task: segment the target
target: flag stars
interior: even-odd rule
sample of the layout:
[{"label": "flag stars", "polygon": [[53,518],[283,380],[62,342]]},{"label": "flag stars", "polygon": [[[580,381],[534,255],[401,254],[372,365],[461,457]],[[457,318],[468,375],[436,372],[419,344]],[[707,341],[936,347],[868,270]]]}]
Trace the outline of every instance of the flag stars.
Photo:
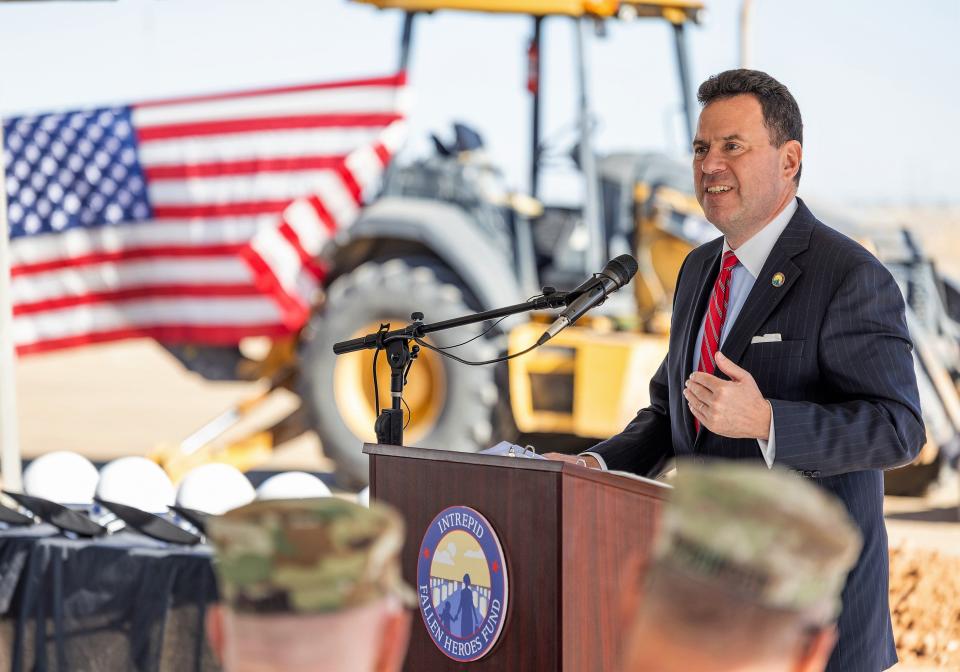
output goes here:
[{"label": "flag stars", "polygon": [[50,220],[53,228],[57,230],[63,230],[69,222],[68,216],[62,210],[58,210],[53,213]]},{"label": "flag stars", "polygon": [[64,193],[63,188],[55,182],[49,185],[47,189],[47,197],[54,203],[59,203],[63,197]]},{"label": "flag stars", "polygon": [[125,107],[64,115],[60,114],[17,119],[7,123],[4,152],[8,169],[3,184],[10,194],[8,210],[13,236],[64,230],[77,226],[113,225],[147,218],[151,215],[145,185],[134,143],[132,126],[127,119],[129,112]]},{"label": "flag stars", "polygon": [[72,193],[68,193],[64,199],[64,208],[69,215],[74,215],[79,211],[81,203],[78,197]]},{"label": "flag stars", "polygon": [[122,208],[116,204],[110,204],[105,211],[104,216],[107,221],[111,223],[116,223],[120,222],[123,216]]},{"label": "flag stars", "polygon": [[24,220],[24,229],[29,233],[36,233],[41,229],[42,222],[39,216],[34,213],[29,213]]}]

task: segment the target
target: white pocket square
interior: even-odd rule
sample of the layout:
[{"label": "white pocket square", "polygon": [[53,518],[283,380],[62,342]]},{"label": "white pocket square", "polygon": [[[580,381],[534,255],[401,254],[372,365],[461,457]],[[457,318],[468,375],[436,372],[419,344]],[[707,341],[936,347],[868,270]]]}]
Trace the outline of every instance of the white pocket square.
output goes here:
[{"label": "white pocket square", "polygon": [[755,336],[751,339],[751,344],[763,343],[772,342],[782,342],[781,333],[769,333],[766,334]]}]

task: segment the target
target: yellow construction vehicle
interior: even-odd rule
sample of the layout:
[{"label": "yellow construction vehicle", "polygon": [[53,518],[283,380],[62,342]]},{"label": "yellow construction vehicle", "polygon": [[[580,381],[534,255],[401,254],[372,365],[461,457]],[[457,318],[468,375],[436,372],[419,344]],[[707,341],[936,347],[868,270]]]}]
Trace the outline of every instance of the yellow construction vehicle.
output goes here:
[{"label": "yellow construction vehicle", "polygon": [[[264,393],[225,413],[174,448],[159,452],[157,458],[175,476],[203,460],[224,460],[248,468],[269,453],[279,436],[312,426],[319,433],[325,454],[335,461],[342,481],[356,485],[365,482],[368,470],[360,445],[372,440],[377,408],[389,402],[389,386],[381,384],[379,402],[373,395],[371,351],[334,359],[333,343],[376,331],[382,322],[402,327],[416,310],[433,322],[521,301],[544,286],[571,289],[617,254],[631,252],[641,263],[631,291],[614,295],[599,311],[556,336],[548,345],[500,367],[465,367],[424,350],[411,370],[404,395],[408,418],[405,443],[473,452],[519,432],[601,438],[617,431],[646,400],[646,383],[665,353],[673,284],[684,255],[712,233],[691,193],[687,169],[653,153],[597,156],[591,138],[592,114],[584,53],[597,25],[608,21],[659,20],[672,27],[686,127],[689,134],[693,111],[685,41],[687,26],[699,22],[703,4],[687,0],[354,0],[380,8],[405,12],[399,51],[399,70],[408,71],[417,18],[445,10],[529,15],[532,29],[528,50],[528,87],[531,98],[530,193],[520,194],[503,187],[499,172],[482,158],[482,138],[470,128],[457,124],[453,142],[434,137],[436,155],[388,171],[382,193],[324,255],[330,272],[324,296],[298,342],[279,342],[260,366],[224,349],[183,346],[169,348],[188,366],[213,377],[232,377],[243,366],[247,377],[264,376]],[[583,207],[552,207],[539,201],[542,161],[547,149],[541,137],[541,59],[544,20],[565,20],[577,26],[577,136],[573,158],[583,179]],[[305,406],[272,429],[229,444],[215,441],[270,390],[282,386],[299,391]],[[507,320],[455,351],[464,360],[490,359],[497,351],[522,349],[536,340],[543,327],[536,318]],[[433,344],[448,348],[470,336],[433,334]],[[389,380],[389,369],[383,356],[378,363],[379,381]]]},{"label": "yellow construction vehicle", "polygon": [[[618,432],[647,400],[647,383],[666,352],[673,286],[683,259],[691,248],[716,236],[693,196],[689,167],[664,156],[647,153],[597,154],[591,141],[592,115],[584,52],[598,24],[636,19],[661,21],[673,28],[677,74],[689,140],[694,116],[685,44],[687,26],[698,23],[703,7],[698,1],[680,0],[354,0],[380,9],[404,11],[398,69],[408,71],[416,21],[428,13],[447,11],[529,14],[531,23],[527,70],[531,104],[529,193],[518,193],[505,187],[499,171],[482,157],[483,142],[476,130],[455,124],[453,141],[434,137],[435,155],[389,169],[381,193],[323,254],[330,274],[308,327],[296,338],[277,342],[262,361],[248,361],[235,350],[189,346],[168,348],[189,367],[213,377],[242,375],[265,380],[263,392],[225,413],[174,448],[159,452],[157,458],[174,477],[202,461],[223,460],[247,469],[265,458],[279,441],[311,427],[316,430],[343,483],[357,486],[368,479],[362,442],[373,441],[377,410],[390,404],[389,365],[370,350],[335,358],[333,344],[375,332],[386,322],[397,328],[410,323],[413,312],[423,312],[428,323],[518,303],[547,286],[570,290],[616,255],[631,252],[640,263],[630,291],[620,291],[597,310],[535,351],[498,366],[465,367],[424,348],[413,365],[402,397],[407,411],[404,441],[409,444],[473,452],[516,434],[548,435],[539,447],[552,447],[559,436],[596,440]],[[544,21],[565,20],[578,26],[574,73],[577,83],[577,135],[572,156],[582,180],[583,204],[579,207],[552,206],[540,200],[541,168],[550,149],[541,138],[541,61]],[[532,316],[489,325],[487,331],[436,332],[430,343],[472,361],[488,360],[505,351],[519,352],[537,341],[551,315]],[[269,429],[230,443],[216,439],[278,386],[298,391],[303,407]],[[938,446],[959,445],[960,401],[944,384],[921,386],[929,426],[939,426]],[[960,379],[960,352],[955,367],[930,375],[931,357],[918,359],[918,373],[927,380]],[[918,343],[937,331],[915,320]],[[927,286],[911,281],[903,286],[912,308],[918,287]],[[373,370],[381,383],[375,397]]]}]

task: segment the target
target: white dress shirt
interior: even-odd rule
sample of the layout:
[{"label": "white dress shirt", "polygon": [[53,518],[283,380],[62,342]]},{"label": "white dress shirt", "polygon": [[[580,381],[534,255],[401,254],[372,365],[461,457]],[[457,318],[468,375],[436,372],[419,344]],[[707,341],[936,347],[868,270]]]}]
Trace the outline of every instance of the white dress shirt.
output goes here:
[{"label": "white dress shirt", "polygon": [[[726,318],[721,331],[719,351],[723,351],[723,344],[742,308],[776,242],[793,216],[798,206],[798,201],[794,197],[768,224],[734,251],[739,262],[732,271]],[[772,468],[775,458],[776,448],[774,419],[771,411],[768,440],[757,439],[762,454],[768,467]],[[695,343],[691,371],[696,371],[700,360],[700,345],[702,341],[707,317],[704,313]],[[591,452],[582,453],[595,457],[605,471],[607,466],[599,454]],[[722,253],[731,250],[729,244],[724,240]]]}]

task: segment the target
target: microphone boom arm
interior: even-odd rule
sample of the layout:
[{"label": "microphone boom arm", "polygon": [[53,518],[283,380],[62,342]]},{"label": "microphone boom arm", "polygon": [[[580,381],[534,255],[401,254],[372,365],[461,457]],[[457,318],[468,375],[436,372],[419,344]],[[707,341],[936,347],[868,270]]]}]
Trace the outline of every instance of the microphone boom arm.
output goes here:
[{"label": "microphone boom arm", "polygon": [[390,331],[380,331],[357,338],[339,342],[333,345],[333,351],[337,355],[368,349],[384,348],[387,343],[399,339],[411,340],[434,332],[468,325],[535,310],[545,310],[566,307],[573,298],[566,292],[546,292],[542,295],[521,303],[429,324],[425,324],[417,320],[404,328]]},{"label": "microphone boom arm", "polygon": [[563,292],[557,292],[551,288],[544,288],[542,295],[522,303],[429,324],[422,323],[423,313],[415,313],[410,317],[415,321],[401,329],[387,331],[388,325],[384,325],[378,332],[334,344],[333,351],[337,355],[368,349],[385,350],[391,369],[391,407],[383,409],[375,423],[376,440],[381,444],[403,445],[403,426],[402,393],[407,373],[420,348],[415,344],[411,350],[410,342],[430,333],[496,319],[525,312],[565,307],[574,298]]},{"label": "microphone boom arm", "polygon": [[[522,303],[429,324],[423,324],[423,314],[418,312],[411,314],[412,323],[401,329],[389,331],[389,324],[384,325],[375,333],[334,344],[333,352],[339,355],[366,349],[385,350],[391,369],[391,389],[392,407],[383,409],[375,424],[377,439],[380,444],[402,445],[403,424],[402,393],[407,372],[420,350],[420,343],[411,348],[410,341],[417,341],[429,333],[468,325],[531,311],[563,307],[567,308],[531,348],[507,358],[520,355],[540,346],[592,308],[604,302],[609,294],[619,289],[631,280],[638,268],[637,260],[625,253],[608,262],[602,270],[570,292],[557,292],[553,287],[544,287],[541,295]],[[424,347],[437,350],[424,342]],[[373,378],[376,382],[376,367]]]}]

